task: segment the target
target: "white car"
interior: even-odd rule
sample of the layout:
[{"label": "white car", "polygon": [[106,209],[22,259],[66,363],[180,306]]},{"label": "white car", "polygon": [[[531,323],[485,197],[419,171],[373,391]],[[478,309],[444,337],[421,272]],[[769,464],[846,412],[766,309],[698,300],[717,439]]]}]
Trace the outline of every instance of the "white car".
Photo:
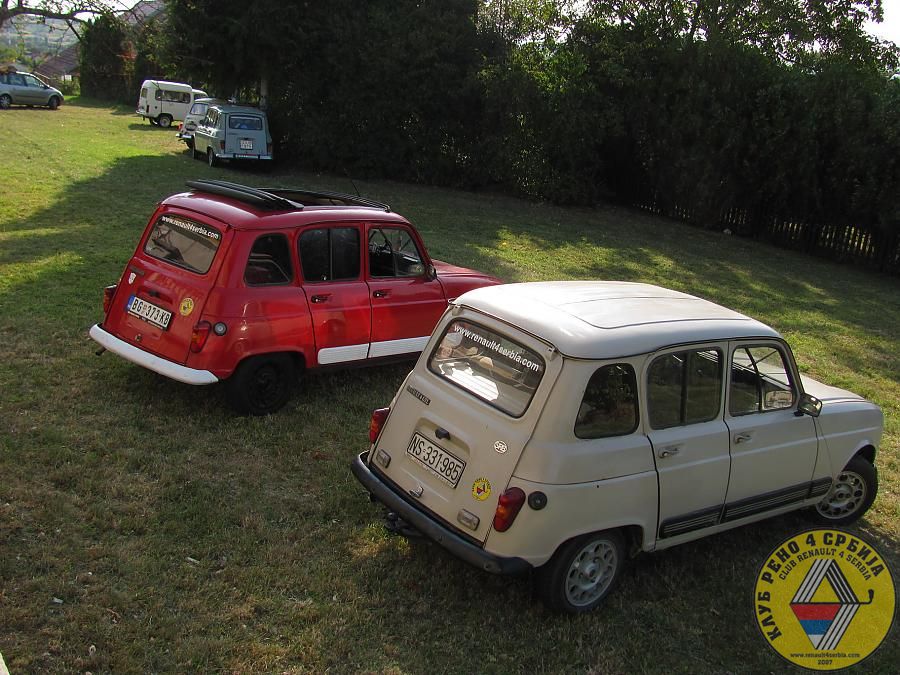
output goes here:
[{"label": "white car", "polygon": [[388,407],[374,412],[370,429],[371,449],[353,461],[352,472],[376,500],[386,505],[393,528],[418,530],[464,560],[492,573],[516,573],[536,569],[537,590],[550,607],[571,612],[585,612],[597,606],[614,586],[629,555],[662,549],[793,510],[808,508],[813,518],[832,527],[852,522],[866,512],[877,494],[877,476],[874,461],[884,422],[880,408],[858,396],[800,375],[788,344],[775,330],[749,317],[697,297],[645,284],[606,282],[546,282],[487,287],[463,294],[448,308],[418,362]]}]

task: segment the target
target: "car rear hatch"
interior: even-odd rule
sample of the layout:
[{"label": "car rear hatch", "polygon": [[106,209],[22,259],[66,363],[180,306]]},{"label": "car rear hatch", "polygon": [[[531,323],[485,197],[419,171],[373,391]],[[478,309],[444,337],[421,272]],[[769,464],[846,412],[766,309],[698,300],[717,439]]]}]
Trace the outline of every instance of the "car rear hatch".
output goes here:
[{"label": "car rear hatch", "polygon": [[268,154],[266,126],[264,118],[260,115],[249,113],[232,113],[228,116],[225,146],[225,153],[238,156],[255,157]]},{"label": "car rear hatch", "polygon": [[231,230],[221,222],[179,208],[165,207],[154,215],[134,255],[124,270],[103,326],[110,333],[146,351],[180,364],[187,363],[193,328],[202,315],[207,298],[214,284],[231,236]]},{"label": "car rear hatch", "polygon": [[489,533],[499,498],[506,488],[561,367],[562,359],[546,344],[507,325],[470,310],[446,314],[416,366],[396,396],[389,417],[372,453],[371,467],[414,504],[473,541],[482,544]]}]

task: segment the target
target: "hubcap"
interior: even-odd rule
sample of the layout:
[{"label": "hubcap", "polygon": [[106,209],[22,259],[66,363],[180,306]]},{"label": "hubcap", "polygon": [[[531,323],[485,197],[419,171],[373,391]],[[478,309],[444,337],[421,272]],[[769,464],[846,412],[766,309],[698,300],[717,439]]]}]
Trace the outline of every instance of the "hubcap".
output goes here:
[{"label": "hubcap", "polygon": [[829,493],[816,507],[819,514],[825,518],[834,519],[839,519],[851,514],[859,508],[865,500],[867,492],[865,481],[859,474],[849,471],[844,471],[838,477]]},{"label": "hubcap", "polygon": [[616,548],[608,540],[595,540],[585,545],[574,557],[571,564],[566,577],[565,594],[568,601],[574,606],[586,606],[600,598],[610,586],[618,565],[618,558]]}]

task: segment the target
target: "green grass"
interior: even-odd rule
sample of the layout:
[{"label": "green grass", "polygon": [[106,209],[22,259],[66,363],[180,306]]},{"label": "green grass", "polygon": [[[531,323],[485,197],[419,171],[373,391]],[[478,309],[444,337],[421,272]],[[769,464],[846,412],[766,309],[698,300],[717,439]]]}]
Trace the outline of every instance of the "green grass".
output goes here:
[{"label": "green grass", "polygon": [[[27,108],[0,112],[0,149],[4,158],[0,204],[0,651],[12,672],[582,672],[782,672],[789,668],[764,642],[753,623],[752,588],[758,567],[774,545],[807,525],[799,515],[771,520],[635,560],[604,607],[591,615],[573,618],[550,614],[530,598],[528,581],[485,575],[427,543],[387,536],[377,507],[369,503],[347,469],[351,457],[366,448],[369,411],[389,401],[409,367],[376,368],[310,377],[283,413],[264,419],[235,418],[227,411],[220,387],[194,388],[169,381],[108,354],[98,359],[86,331],[100,316],[101,288],[116,281],[157,201],[183,188],[186,179],[210,177],[353,192],[350,179],[310,174],[211,169],[191,158],[171,132],[142,123],[127,111],[77,99],[56,112]],[[802,370],[823,381],[859,392],[883,406],[887,428],[878,461],[882,488],[874,508],[855,529],[874,542],[900,575],[900,295],[897,280],[623,209],[565,209],[496,196],[382,182],[356,181],[361,193],[388,202],[418,225],[434,257],[495,272],[507,280],[587,278],[647,281],[700,295],[769,322],[790,339]],[[896,639],[890,640],[863,667],[866,672],[895,672],[900,655]]]}]

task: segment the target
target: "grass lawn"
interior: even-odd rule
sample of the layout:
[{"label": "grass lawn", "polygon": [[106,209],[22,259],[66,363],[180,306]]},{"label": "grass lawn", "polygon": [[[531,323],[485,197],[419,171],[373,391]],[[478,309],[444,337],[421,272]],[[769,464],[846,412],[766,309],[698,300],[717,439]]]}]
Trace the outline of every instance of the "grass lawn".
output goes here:
[{"label": "grass lawn", "polygon": [[[265,419],[238,418],[229,413],[220,387],[196,388],[175,383],[107,354],[98,359],[86,330],[101,317],[101,288],[117,280],[156,202],[198,177],[354,192],[349,179],[311,174],[214,169],[192,159],[173,132],[142,123],[129,111],[75,99],[55,112],[39,109],[0,110],[0,147],[4,161],[0,199],[0,650],[11,672],[556,672],[783,672],[791,668],[766,645],[755,626],[752,593],[758,567],[775,544],[809,525],[798,515],[771,520],[635,560],[604,607],[591,615],[572,618],[550,614],[531,598],[527,579],[504,579],[481,573],[425,542],[388,536],[381,526],[381,510],[369,502],[347,468],[352,456],[366,448],[369,411],[389,402],[409,366],[384,367],[311,377],[284,411]],[[786,334],[804,371],[820,380],[861,393],[884,408],[887,428],[878,460],[882,489],[873,510],[853,529],[874,542],[900,576],[900,281],[622,209],[566,209],[493,196],[385,182],[356,181],[361,193],[387,202],[418,225],[434,257],[494,272],[506,280],[613,279],[652,282],[699,295],[757,317]],[[859,672],[896,672],[900,648],[891,637]]]}]

